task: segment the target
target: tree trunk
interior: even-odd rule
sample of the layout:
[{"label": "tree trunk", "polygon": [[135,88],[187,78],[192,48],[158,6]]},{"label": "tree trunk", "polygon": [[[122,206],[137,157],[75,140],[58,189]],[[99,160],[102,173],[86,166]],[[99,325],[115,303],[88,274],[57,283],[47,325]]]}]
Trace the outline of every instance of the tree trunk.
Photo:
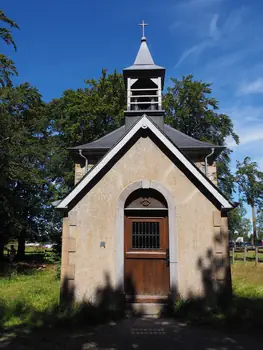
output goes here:
[{"label": "tree trunk", "polygon": [[18,244],[17,257],[19,260],[24,259],[25,255],[25,247],[26,233],[25,231],[21,231],[19,236],[18,239]]},{"label": "tree trunk", "polygon": [[4,241],[3,234],[0,234],[0,261],[3,261],[4,259],[4,247],[5,243]]},{"label": "tree trunk", "polygon": [[254,246],[256,246],[257,240],[256,224],[256,219],[255,208],[254,203],[253,201],[251,205],[252,209],[252,216],[253,232],[253,242]]}]

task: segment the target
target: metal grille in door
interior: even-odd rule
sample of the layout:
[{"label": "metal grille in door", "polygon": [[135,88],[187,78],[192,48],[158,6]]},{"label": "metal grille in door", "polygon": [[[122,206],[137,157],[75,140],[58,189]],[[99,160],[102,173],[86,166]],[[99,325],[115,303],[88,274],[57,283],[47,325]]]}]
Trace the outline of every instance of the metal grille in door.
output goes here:
[{"label": "metal grille in door", "polygon": [[160,231],[159,222],[158,222],[137,221],[139,222],[133,222],[132,225],[132,248],[137,249],[159,249],[160,247]]}]

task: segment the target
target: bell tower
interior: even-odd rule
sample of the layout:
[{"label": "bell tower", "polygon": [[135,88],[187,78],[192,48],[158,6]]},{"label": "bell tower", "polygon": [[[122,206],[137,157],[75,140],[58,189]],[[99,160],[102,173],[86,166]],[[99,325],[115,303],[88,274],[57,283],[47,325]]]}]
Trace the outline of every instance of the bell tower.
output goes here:
[{"label": "bell tower", "polygon": [[162,108],[162,93],[164,82],[165,72],[165,68],[157,65],[154,62],[148,47],[144,33],[144,29],[147,25],[143,20],[140,25],[143,29],[143,35],[141,39],[141,44],[133,65],[124,69],[123,72],[127,94],[127,109],[125,112],[125,124],[127,129],[133,124],[145,113],[150,118],[163,130],[164,118],[164,112]]}]

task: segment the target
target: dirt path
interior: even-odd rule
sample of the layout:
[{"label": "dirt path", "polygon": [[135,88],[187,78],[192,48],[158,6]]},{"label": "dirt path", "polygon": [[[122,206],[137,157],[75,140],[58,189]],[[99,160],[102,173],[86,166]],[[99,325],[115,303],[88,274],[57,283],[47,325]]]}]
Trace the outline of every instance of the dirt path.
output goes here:
[{"label": "dirt path", "polygon": [[7,350],[20,350],[29,349],[40,350],[44,349],[83,350],[93,349],[94,350],[128,350],[132,349],[145,350],[149,349],[172,350],[259,350],[263,349],[263,338],[259,336],[250,336],[247,334],[227,334],[219,331],[215,331],[202,328],[190,327],[185,324],[165,319],[141,318],[143,319],[127,319],[117,323],[112,323],[92,329],[74,332],[69,329],[61,330],[56,332],[51,331],[28,333],[22,333],[13,337],[3,339],[0,342],[0,348]]}]

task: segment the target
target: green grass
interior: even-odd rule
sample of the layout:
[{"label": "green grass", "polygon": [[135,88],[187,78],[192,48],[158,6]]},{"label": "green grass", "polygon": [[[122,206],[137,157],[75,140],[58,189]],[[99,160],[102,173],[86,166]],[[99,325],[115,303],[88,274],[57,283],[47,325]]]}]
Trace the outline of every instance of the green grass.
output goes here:
[{"label": "green grass", "polygon": [[256,267],[254,262],[247,262],[237,261],[236,263],[231,265],[232,274],[233,296],[231,303],[225,302],[226,300],[222,299],[223,303],[221,305],[213,306],[206,303],[206,300],[191,300],[179,302],[176,308],[175,316],[183,318],[189,322],[198,325],[202,324],[216,328],[221,328],[229,330],[249,332],[257,331],[262,333],[263,325],[263,264],[259,263]]},{"label": "green grass", "polygon": [[235,295],[240,297],[257,298],[263,298],[263,264],[259,263],[256,268],[254,262],[246,263],[241,262],[237,262],[231,266],[232,272],[232,276],[233,290]]},{"label": "green grass", "polygon": [[[255,259],[256,255],[255,250],[248,250],[246,255],[247,261],[254,261],[255,263]],[[240,261],[244,259],[244,251],[235,251],[235,262],[238,261]],[[259,250],[258,257],[260,262],[261,260],[263,263],[263,252],[261,247]],[[230,252],[230,257],[232,262],[232,249]]]},{"label": "green grass", "polygon": [[[72,310],[59,306],[59,290],[60,282],[57,275],[57,267],[54,265],[48,265],[43,271],[31,270],[21,274],[11,271],[7,276],[0,279],[0,327],[7,329],[18,327],[31,327],[47,325],[52,326],[70,324],[83,321],[83,319],[86,324],[87,318],[96,322],[101,322],[101,312],[87,304],[81,308]],[[263,325],[263,264],[259,264],[256,268],[254,262],[249,262],[245,264],[241,261],[232,265],[232,277],[234,294],[234,298],[231,306],[227,310],[217,309],[215,310],[210,308],[205,311],[197,306],[190,302],[183,302],[178,304],[175,317],[181,316],[186,318],[190,322],[199,324],[202,323],[218,326],[237,327],[247,329],[262,329]]]},{"label": "green grass", "polygon": [[50,267],[43,271],[35,271],[28,275],[12,273],[7,277],[0,279],[0,303],[1,303],[0,307],[2,312],[1,321],[3,327],[8,327],[28,324],[32,321],[32,317],[36,314],[45,313],[59,305],[59,287],[60,283],[57,277],[57,271],[55,267]]}]

